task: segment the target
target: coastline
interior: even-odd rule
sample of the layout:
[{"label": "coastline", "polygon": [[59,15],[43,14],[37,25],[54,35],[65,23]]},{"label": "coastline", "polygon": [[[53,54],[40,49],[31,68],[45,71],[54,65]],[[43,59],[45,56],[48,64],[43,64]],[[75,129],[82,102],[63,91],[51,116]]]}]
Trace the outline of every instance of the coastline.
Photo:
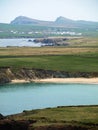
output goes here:
[{"label": "coastline", "polygon": [[11,83],[28,83],[32,82],[39,83],[76,83],[89,84],[98,84],[98,78],[47,78],[45,79],[33,79],[29,80],[21,79],[23,80],[16,79],[11,81]]}]

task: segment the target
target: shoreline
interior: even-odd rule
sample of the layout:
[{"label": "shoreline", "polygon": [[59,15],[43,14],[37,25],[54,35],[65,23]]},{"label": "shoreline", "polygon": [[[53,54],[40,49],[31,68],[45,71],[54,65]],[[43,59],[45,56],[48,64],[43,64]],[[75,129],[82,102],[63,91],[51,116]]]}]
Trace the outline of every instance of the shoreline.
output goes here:
[{"label": "shoreline", "polygon": [[32,83],[30,82],[39,83],[75,83],[88,84],[98,84],[98,78],[47,78],[45,79],[33,79],[29,80],[21,79],[23,80],[16,79],[11,81],[11,83]]}]

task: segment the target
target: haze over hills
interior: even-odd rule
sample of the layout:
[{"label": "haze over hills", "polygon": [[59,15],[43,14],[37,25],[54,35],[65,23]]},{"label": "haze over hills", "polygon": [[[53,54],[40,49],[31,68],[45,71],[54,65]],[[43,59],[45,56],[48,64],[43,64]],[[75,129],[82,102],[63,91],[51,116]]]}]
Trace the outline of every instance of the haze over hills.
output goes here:
[{"label": "haze over hills", "polygon": [[59,17],[54,21],[48,21],[40,20],[29,18],[25,16],[20,16],[16,17],[12,22],[11,20],[10,24],[22,25],[26,25],[31,24],[29,25],[33,24],[31,25],[45,26],[64,26],[75,27],[90,26],[95,26],[93,25],[97,26],[96,25],[98,26],[98,22],[87,21],[81,20],[72,20],[61,16]]}]

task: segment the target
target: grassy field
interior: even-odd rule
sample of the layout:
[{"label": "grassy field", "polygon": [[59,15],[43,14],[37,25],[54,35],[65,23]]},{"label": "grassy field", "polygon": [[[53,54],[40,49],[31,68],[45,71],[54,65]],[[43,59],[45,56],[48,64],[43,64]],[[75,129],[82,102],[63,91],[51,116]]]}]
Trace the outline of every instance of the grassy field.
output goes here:
[{"label": "grassy field", "polygon": [[28,48],[25,47],[21,48],[0,48],[0,67],[5,67],[7,66],[15,68],[24,68],[22,67],[30,68],[34,68],[50,70],[70,71],[89,72],[98,72],[98,48],[95,47],[91,48],[80,48],[82,47],[78,48],[74,47],[73,48],[69,47],[70,48],[64,47],[51,47],[33,48]]},{"label": "grassy field", "polygon": [[76,47],[88,47],[86,48],[90,47],[92,48],[93,47],[98,47],[98,38],[96,37],[97,38],[91,37],[84,37],[86,38],[80,37],[82,38],[74,39],[73,39],[69,41],[70,43],[70,47],[73,47],[71,46]]},{"label": "grassy field", "polygon": [[23,112],[23,113],[15,115],[9,117],[9,119],[20,120],[37,120],[37,121],[33,126],[37,127],[40,126],[51,125],[56,124],[69,125],[73,125],[84,126],[90,128],[94,128],[92,129],[87,129],[90,130],[97,130],[98,128],[98,106],[80,106],[82,107],[78,106],[76,106],[71,107],[66,107],[50,108],[38,110],[26,111]]},{"label": "grassy field", "polygon": [[31,47],[14,47],[0,48],[0,67],[12,67],[15,69],[27,67],[25,68],[34,68],[50,70],[68,71],[83,72],[98,72],[98,38],[96,37],[97,38],[91,37],[93,38],[85,37],[81,37],[79,38],[70,38],[70,40],[68,40],[69,44],[69,46],[53,47],[37,47],[39,48]]},{"label": "grassy field", "polygon": [[89,55],[98,54],[98,48],[96,47],[91,47],[93,48],[89,47],[87,48],[85,47],[41,47],[37,48],[33,47],[35,48],[31,47],[33,48],[27,47],[21,47],[19,48],[15,47],[17,48],[12,47],[12,48],[10,47],[8,48],[0,48],[0,56],[28,56],[43,55]]},{"label": "grassy field", "polygon": [[0,67],[4,67],[4,66],[6,67],[7,66],[15,68],[25,68],[23,67],[30,68],[34,68],[50,70],[68,71],[70,71],[68,72],[73,71],[78,72],[76,71],[83,72],[98,72],[98,57],[96,56],[90,56],[92,57],[85,56],[81,56],[67,55],[64,55],[60,56],[38,56],[22,57],[23,56],[17,57],[10,57],[12,56],[6,57],[1,57],[0,60]]},{"label": "grassy field", "polygon": [[[49,32],[72,32],[81,33],[83,37],[84,36],[91,36],[96,37],[98,36],[98,32],[96,28],[97,28],[98,25],[96,24],[97,25],[88,26],[76,27],[77,28],[73,27],[61,27],[53,26],[55,27],[49,26],[51,27],[47,26],[43,26],[27,25],[18,25],[6,24],[0,23],[0,38],[22,38],[26,37],[25,38],[29,37],[29,38],[33,37],[32,38],[50,36],[73,36],[69,34],[54,34]],[[29,32],[34,32],[31,34],[29,34]],[[13,33],[14,32],[16,33]]]}]

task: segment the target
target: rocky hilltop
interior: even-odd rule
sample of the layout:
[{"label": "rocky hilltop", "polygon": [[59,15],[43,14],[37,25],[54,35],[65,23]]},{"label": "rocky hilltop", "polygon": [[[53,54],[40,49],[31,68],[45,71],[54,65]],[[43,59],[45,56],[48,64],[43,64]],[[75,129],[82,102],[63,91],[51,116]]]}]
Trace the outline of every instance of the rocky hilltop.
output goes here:
[{"label": "rocky hilltop", "polygon": [[17,80],[21,80],[32,81],[33,79],[37,79],[52,78],[71,78],[82,77],[89,78],[94,77],[98,77],[98,72],[73,72],[57,71],[49,70],[37,69],[23,68],[16,70],[10,67],[4,67],[0,68],[0,84],[6,83],[10,83],[11,81],[16,79]]},{"label": "rocky hilltop", "polygon": [[46,21],[42,20],[34,19],[24,16],[19,16],[17,17],[9,23],[11,24],[20,25],[27,25],[31,24],[29,25],[44,26],[56,26],[61,27],[59,26],[66,27],[84,27],[89,26],[90,27],[91,26],[95,26],[93,27],[98,26],[98,22],[87,21],[83,20],[74,20],[66,18],[61,16],[55,19],[57,20],[53,21]]}]

